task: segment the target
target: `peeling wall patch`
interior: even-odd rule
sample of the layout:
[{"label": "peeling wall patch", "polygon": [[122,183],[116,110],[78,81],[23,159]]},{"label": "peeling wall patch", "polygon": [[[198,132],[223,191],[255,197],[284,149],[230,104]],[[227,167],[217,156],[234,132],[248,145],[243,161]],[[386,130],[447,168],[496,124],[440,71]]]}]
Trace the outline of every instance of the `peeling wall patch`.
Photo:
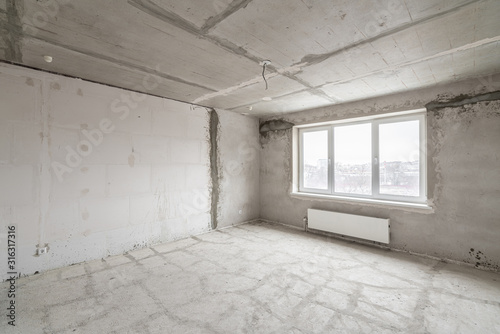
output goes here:
[{"label": "peeling wall patch", "polygon": [[292,128],[295,124],[292,123],[287,121],[281,120],[272,120],[264,122],[260,126],[259,132],[260,130],[261,135],[267,132],[271,131],[286,130]]},{"label": "peeling wall patch", "polygon": [[209,109],[209,131],[210,153],[210,166],[211,188],[211,228],[216,230],[218,223],[218,209],[220,192],[219,177],[219,158],[218,139],[219,133],[220,123],[218,115],[215,109]]},{"label": "peeling wall patch", "polygon": [[444,108],[451,107],[460,107],[469,104],[474,104],[479,102],[500,100],[500,91],[497,91],[489,93],[473,96],[470,96],[462,94],[455,97],[439,96],[437,100],[426,104],[425,106],[428,110],[433,111]]}]

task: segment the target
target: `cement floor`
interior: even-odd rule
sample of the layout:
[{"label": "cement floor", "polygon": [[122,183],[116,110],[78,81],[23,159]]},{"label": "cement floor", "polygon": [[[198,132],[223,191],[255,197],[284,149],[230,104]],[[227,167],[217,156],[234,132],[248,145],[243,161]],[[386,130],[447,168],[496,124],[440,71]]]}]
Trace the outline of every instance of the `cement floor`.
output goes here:
[{"label": "cement floor", "polygon": [[[8,326],[4,315],[0,318],[0,333],[268,333],[500,333],[500,278],[499,274],[331,239],[276,225],[264,223],[252,223],[141,250],[48,272],[19,280],[17,290],[17,325],[15,329]],[[6,284],[2,283],[2,300],[6,294]]]}]

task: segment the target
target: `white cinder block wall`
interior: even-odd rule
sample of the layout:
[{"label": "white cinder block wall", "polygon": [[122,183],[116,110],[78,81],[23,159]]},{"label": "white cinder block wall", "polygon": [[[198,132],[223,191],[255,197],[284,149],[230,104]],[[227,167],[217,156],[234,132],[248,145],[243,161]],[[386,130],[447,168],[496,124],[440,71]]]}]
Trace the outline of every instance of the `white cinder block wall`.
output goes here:
[{"label": "white cinder block wall", "polygon": [[[28,275],[41,271],[120,253],[147,245],[202,233],[211,230],[211,200],[209,111],[191,105],[78,80],[8,65],[0,64],[0,244],[5,245],[7,225],[16,225],[16,271]],[[259,201],[258,120],[222,111],[218,134],[219,164],[230,163],[232,168],[220,167],[218,223],[223,227],[259,217]],[[36,246],[48,244],[49,253],[35,257]],[[7,262],[5,250],[1,255],[3,264]],[[6,268],[2,264],[0,273],[6,275]],[[235,163],[238,175],[231,174]],[[240,159],[240,155],[258,160]]]}]

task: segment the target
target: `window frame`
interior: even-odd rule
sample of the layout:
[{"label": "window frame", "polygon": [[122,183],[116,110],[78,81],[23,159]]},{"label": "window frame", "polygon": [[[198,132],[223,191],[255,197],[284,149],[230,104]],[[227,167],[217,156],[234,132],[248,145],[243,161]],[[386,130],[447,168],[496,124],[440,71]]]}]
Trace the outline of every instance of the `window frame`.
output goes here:
[{"label": "window frame", "polygon": [[[332,189],[331,177],[333,176],[333,172],[331,168],[331,158],[332,148],[329,143],[333,140],[332,137],[332,131],[330,131],[331,126],[321,126],[310,128],[305,128],[299,131],[300,135],[299,144],[299,152],[301,152],[299,156],[300,161],[299,162],[300,169],[299,188],[301,192],[315,193],[324,194],[331,194]],[[304,157],[303,153],[304,151],[303,146],[304,142],[303,138],[305,133],[312,132],[325,131],[326,129],[328,132],[328,160],[327,164],[328,168],[327,177],[328,175],[328,185],[327,189],[308,188],[304,187],[303,169],[304,163]]]},{"label": "window frame", "polygon": [[[294,183],[292,192],[296,194],[317,195],[325,196],[332,198],[351,199],[357,201],[361,200],[389,202],[394,203],[423,204],[427,204],[427,117],[426,109],[419,109],[410,111],[366,117],[353,118],[342,120],[329,122],[295,126],[294,128],[297,159],[294,159]],[[419,196],[411,196],[380,194],[380,174],[379,129],[380,125],[410,121],[419,120]],[[357,125],[360,124],[371,124],[371,141],[372,195],[367,195],[335,192],[335,180],[334,169],[335,164],[334,145],[334,129],[342,126]],[[304,142],[304,133],[328,130],[328,189],[304,188],[304,173],[303,175],[304,150],[303,146]]]}]

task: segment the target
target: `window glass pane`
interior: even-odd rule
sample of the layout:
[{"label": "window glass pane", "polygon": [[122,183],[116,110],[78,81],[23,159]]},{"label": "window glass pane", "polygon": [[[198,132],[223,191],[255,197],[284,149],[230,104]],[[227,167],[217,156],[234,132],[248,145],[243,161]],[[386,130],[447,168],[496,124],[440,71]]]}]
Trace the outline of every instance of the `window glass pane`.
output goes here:
[{"label": "window glass pane", "polygon": [[371,124],[358,124],[360,125],[342,126],[334,128],[334,155],[335,167],[334,171],[335,177],[335,192],[354,194],[371,195],[372,191],[371,137]]},{"label": "window glass pane", "polygon": [[305,132],[303,135],[303,164],[304,162],[303,171],[303,184],[305,188],[323,189],[328,190],[328,130],[321,130],[323,131]]},{"label": "window glass pane", "polygon": [[379,129],[380,177],[380,194],[411,196],[419,197],[419,148],[420,144],[419,131],[419,120],[384,124],[380,124]]}]

